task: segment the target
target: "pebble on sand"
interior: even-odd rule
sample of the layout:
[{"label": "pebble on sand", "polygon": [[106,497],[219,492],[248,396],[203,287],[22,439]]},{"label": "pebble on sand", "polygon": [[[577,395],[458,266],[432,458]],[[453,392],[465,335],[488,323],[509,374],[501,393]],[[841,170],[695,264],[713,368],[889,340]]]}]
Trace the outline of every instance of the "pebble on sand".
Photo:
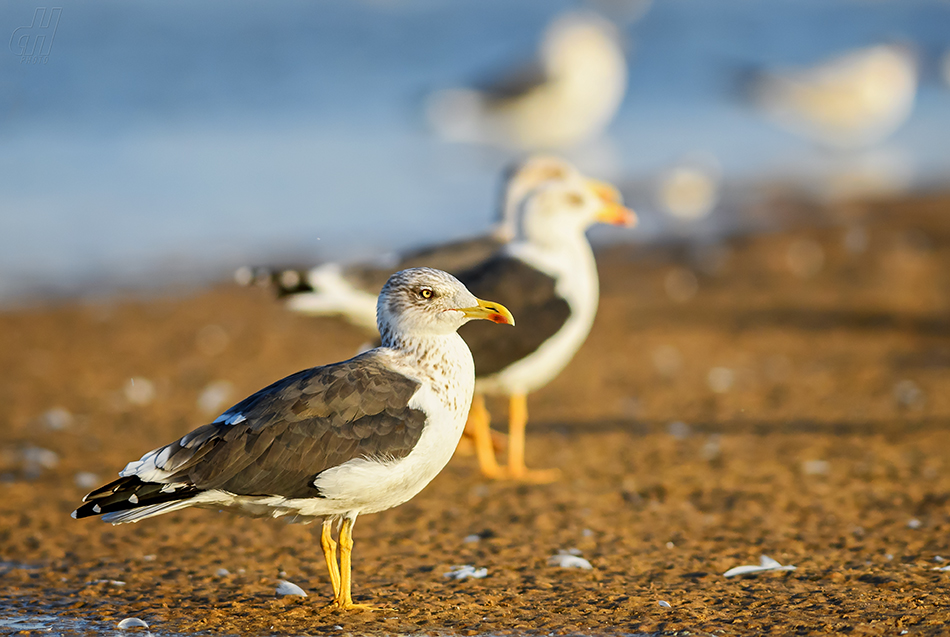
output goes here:
[{"label": "pebble on sand", "polygon": [[149,625],[144,621],[138,618],[131,617],[123,619],[119,622],[117,627],[122,630],[126,630],[136,628],[143,628],[148,629]]},{"label": "pebble on sand", "polygon": [[135,405],[142,406],[150,404],[154,400],[156,392],[154,384],[149,379],[142,377],[132,377],[124,388],[124,394],[128,403]]},{"label": "pebble on sand", "polygon": [[39,418],[48,430],[59,431],[69,428],[74,423],[74,417],[68,410],[62,407],[54,407],[44,412]]},{"label": "pebble on sand", "polygon": [[283,596],[297,596],[308,597],[307,593],[301,588],[295,584],[286,580],[279,580],[279,583],[276,589],[276,594]]},{"label": "pebble on sand", "polygon": [[564,551],[562,550],[555,555],[548,558],[548,565],[553,566],[557,566],[561,568],[577,568],[590,571],[593,567],[589,561],[577,554],[576,548],[575,550]]},{"label": "pebble on sand", "polygon": [[488,574],[487,568],[476,568],[471,565],[460,565],[458,566],[454,566],[450,571],[443,574],[443,576],[449,578],[457,580],[462,580],[470,578],[477,579],[485,578]]},{"label": "pebble on sand", "polygon": [[731,577],[741,575],[757,574],[761,572],[794,571],[798,567],[791,565],[783,565],[766,555],[760,555],[760,565],[744,565],[732,568],[724,573],[724,577]]},{"label": "pebble on sand", "polygon": [[94,488],[100,484],[100,479],[98,475],[94,473],[86,471],[79,471],[74,476],[74,484],[81,489],[90,490]]},{"label": "pebble on sand", "polygon": [[230,399],[234,392],[234,388],[233,384],[225,380],[219,380],[211,383],[202,390],[197,399],[197,405],[200,410],[205,413],[214,413],[220,410]]},{"label": "pebble on sand", "polygon": [[716,393],[726,393],[733,387],[735,380],[735,374],[732,369],[720,366],[710,369],[707,375],[707,383],[710,389]]},{"label": "pebble on sand", "polygon": [[42,471],[55,468],[59,462],[59,455],[55,452],[51,450],[34,446],[27,446],[21,451],[23,469],[27,477],[34,478],[38,476]]}]

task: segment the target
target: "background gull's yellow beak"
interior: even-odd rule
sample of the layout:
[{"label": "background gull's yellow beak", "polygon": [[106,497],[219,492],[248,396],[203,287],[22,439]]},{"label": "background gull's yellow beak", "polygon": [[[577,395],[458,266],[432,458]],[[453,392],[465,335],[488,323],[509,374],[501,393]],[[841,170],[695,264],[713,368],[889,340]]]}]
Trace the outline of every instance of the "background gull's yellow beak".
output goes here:
[{"label": "background gull's yellow beak", "polygon": [[638,220],[636,214],[630,209],[623,206],[623,197],[619,190],[611,184],[595,179],[586,179],[587,185],[605,204],[596,217],[598,221],[613,225],[631,227],[635,226]]},{"label": "background gull's yellow beak", "polygon": [[500,324],[515,325],[514,318],[508,309],[499,303],[477,299],[478,306],[463,308],[459,308],[466,316],[475,319],[482,319],[491,321]]},{"label": "background gull's yellow beak", "polygon": [[600,222],[618,226],[634,227],[637,223],[638,219],[634,211],[616,202],[608,203],[597,212],[596,219]]}]

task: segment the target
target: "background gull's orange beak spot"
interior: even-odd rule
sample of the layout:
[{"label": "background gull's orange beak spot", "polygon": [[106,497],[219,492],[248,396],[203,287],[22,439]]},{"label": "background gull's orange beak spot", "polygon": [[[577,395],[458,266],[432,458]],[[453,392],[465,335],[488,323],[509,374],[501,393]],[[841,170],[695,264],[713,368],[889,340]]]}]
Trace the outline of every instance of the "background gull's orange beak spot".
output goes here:
[{"label": "background gull's orange beak spot", "polygon": [[625,207],[621,203],[609,203],[602,208],[596,215],[596,219],[601,222],[617,226],[633,227],[637,224],[638,219],[634,211]]}]

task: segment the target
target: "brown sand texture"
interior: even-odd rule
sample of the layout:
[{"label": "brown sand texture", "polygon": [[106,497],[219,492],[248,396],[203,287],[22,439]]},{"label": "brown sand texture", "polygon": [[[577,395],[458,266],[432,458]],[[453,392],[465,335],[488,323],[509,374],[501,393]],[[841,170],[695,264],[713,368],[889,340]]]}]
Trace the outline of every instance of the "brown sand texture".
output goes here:
[{"label": "brown sand texture", "polygon": [[[379,610],[344,614],[326,610],[330,589],[315,527],[193,509],[122,527],[68,517],[86,491],[113,478],[125,463],[213,418],[228,405],[290,372],[349,357],[366,337],[338,320],[305,318],[288,312],[265,291],[228,285],[186,294],[66,302],[5,311],[0,320],[0,616],[77,619],[63,634],[108,632],[127,616],[143,619],[156,634],[313,635],[442,634],[950,635],[950,195],[927,195],[896,201],[807,208],[813,225],[701,247],[610,246],[599,253],[603,297],[596,325],[583,349],[557,381],[529,398],[528,464],[562,469],[561,481],[541,487],[480,479],[473,456],[457,456],[421,495],[397,509],[360,518],[355,530],[354,596]],[[724,578],[731,567],[758,564],[762,554],[795,569]],[[572,550],[592,568],[562,568],[550,558]],[[455,580],[444,575],[462,564],[486,570],[486,577]],[[303,587],[309,597],[275,595],[280,579]],[[503,405],[491,404],[498,423],[504,420]]]}]

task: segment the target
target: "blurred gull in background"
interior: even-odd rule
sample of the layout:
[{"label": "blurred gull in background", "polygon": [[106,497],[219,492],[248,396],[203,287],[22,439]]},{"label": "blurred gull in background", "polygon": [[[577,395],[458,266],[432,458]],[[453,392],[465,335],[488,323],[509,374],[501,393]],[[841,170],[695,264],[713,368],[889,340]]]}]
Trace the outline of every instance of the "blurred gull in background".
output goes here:
[{"label": "blurred gull in background", "polygon": [[571,13],[556,18],[546,31],[540,48],[536,65],[519,71],[488,88],[459,88],[440,91],[429,97],[426,106],[426,116],[439,135],[448,141],[489,144],[515,149],[564,149],[573,147],[600,136],[615,116],[625,95],[627,84],[627,66],[618,32],[612,23],[595,15]]},{"label": "blurred gull in background", "polygon": [[607,16],[614,22],[619,25],[631,25],[641,21],[649,11],[655,0],[587,0],[587,3],[595,8],[597,12],[602,15]]},{"label": "blurred gull in background", "polygon": [[918,81],[917,59],[907,46],[894,44],[874,46],[849,52],[808,69],[763,74],[753,81],[753,97],[759,107],[772,119],[784,128],[828,147],[850,149],[873,145],[887,138],[905,122],[913,110]]},{"label": "blurred gull in background", "polygon": [[[570,181],[580,179],[581,175],[573,165],[561,158],[549,155],[534,155],[510,170],[506,177],[498,212],[498,221],[486,235],[423,247],[370,262],[343,264],[331,262],[320,265],[308,271],[240,268],[235,275],[237,281],[245,285],[254,282],[274,284],[279,295],[288,297],[288,306],[291,310],[312,315],[338,315],[376,335],[376,295],[393,271],[424,265],[456,273],[466,270],[490,257],[516,236],[518,211],[526,196],[541,184],[551,181]],[[592,187],[612,192],[612,187],[591,180]]]}]

